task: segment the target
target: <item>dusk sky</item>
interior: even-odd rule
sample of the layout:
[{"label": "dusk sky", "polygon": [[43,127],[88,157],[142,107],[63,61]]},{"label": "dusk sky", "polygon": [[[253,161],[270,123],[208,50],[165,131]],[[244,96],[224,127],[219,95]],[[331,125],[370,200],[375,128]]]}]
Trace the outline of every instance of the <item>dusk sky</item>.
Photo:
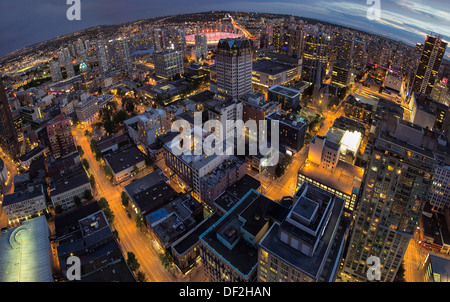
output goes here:
[{"label": "dusk sky", "polygon": [[[1,0],[0,5],[1,16],[0,21],[0,26],[2,30],[0,34],[0,57],[5,55],[17,49],[93,26],[115,24],[159,16],[217,10],[231,10],[291,14],[330,22],[368,31],[386,36],[413,45],[424,42],[425,36],[430,33],[441,35],[445,41],[450,41],[450,0],[380,0],[381,6],[381,21],[372,21],[367,18],[367,11],[373,0],[355,0],[339,1],[317,0],[313,1],[295,0],[274,1],[266,0],[229,1],[225,0],[167,0],[163,1],[147,0],[81,0],[81,21],[69,21],[66,17],[67,9],[71,6],[66,4],[66,0]],[[448,46],[447,58],[450,58],[450,51]]]}]

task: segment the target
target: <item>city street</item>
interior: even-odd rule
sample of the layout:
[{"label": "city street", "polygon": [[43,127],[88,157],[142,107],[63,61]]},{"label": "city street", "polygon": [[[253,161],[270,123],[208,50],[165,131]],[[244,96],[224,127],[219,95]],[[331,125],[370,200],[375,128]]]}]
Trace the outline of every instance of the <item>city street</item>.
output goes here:
[{"label": "city street", "polygon": [[[138,229],[133,215],[129,218],[126,211],[121,202],[121,194],[123,190],[123,183],[115,187],[106,177],[101,165],[95,159],[90,149],[89,141],[89,137],[84,136],[84,129],[74,129],[73,134],[76,145],[80,145],[84,152],[83,158],[87,159],[90,167],[89,171],[94,177],[96,181],[96,192],[95,197],[97,200],[102,197],[106,198],[115,217],[114,221],[111,227],[119,232],[119,244],[125,259],[127,256],[127,252],[133,252],[141,265],[140,269],[144,272],[149,281],[164,281],[169,282],[182,281],[183,277],[171,273],[164,268],[159,258],[159,253],[156,248],[152,243],[152,239],[148,232],[144,232]],[[204,280],[204,276],[202,272],[196,273],[194,279]]]}]

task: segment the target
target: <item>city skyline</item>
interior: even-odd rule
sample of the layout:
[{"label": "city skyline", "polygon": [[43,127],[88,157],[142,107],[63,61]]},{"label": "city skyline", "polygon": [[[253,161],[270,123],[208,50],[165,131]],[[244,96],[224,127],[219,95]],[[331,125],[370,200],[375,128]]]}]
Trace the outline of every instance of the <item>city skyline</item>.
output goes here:
[{"label": "city skyline", "polygon": [[[177,5],[179,0],[161,2],[137,0],[127,1],[111,1],[99,0],[86,2],[81,0],[81,21],[69,21],[66,17],[66,13],[69,7],[65,2],[55,3],[45,0],[35,4],[24,6],[17,2],[0,3],[0,10],[11,12],[0,21],[3,30],[0,37],[4,42],[0,48],[0,56],[3,57],[16,50],[61,36],[99,25],[111,25],[157,17],[218,10],[285,14],[325,21],[366,31],[404,42],[410,45],[421,43],[427,34],[438,34],[446,41],[450,41],[450,26],[444,26],[450,23],[450,13],[446,12],[445,7],[450,8],[448,3],[444,0],[432,1],[406,0],[380,1],[381,12],[379,20],[368,20],[367,15],[368,9],[375,4],[368,4],[364,1],[355,0],[347,1],[331,1],[321,0],[313,2],[287,0],[283,1],[246,1],[242,2],[228,1],[199,1],[186,7],[182,5]],[[446,51],[445,59],[450,59],[450,51]]]}]

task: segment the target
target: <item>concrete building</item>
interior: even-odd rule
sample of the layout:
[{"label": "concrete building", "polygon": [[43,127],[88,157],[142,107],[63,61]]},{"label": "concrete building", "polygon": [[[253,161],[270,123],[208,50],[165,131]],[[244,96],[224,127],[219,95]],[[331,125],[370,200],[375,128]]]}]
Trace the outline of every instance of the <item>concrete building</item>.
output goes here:
[{"label": "concrete building", "polygon": [[438,130],[444,133],[445,135],[448,134],[450,126],[450,111],[448,106],[437,101],[433,99],[425,94],[418,94],[414,93],[411,98],[409,106],[410,112],[411,110],[410,121],[414,123],[425,128]]},{"label": "concrete building", "polygon": [[160,168],[135,181],[124,187],[124,190],[130,199],[133,208],[136,212],[145,216],[158,210],[169,203],[177,194],[168,184],[169,180],[162,172]]},{"label": "concrete building", "polygon": [[114,95],[105,94],[101,95],[93,96],[83,95],[80,97],[80,101],[76,104],[75,109],[76,114],[79,121],[88,124],[93,122],[102,108],[107,105],[107,103],[114,100]]},{"label": "concrete building", "polygon": [[279,114],[278,112],[273,112],[266,117],[268,130],[267,142],[272,142],[272,122],[274,121],[278,122],[279,134],[278,132],[279,140],[278,145],[285,148],[293,153],[297,153],[303,148],[305,141],[305,137],[306,133],[307,123],[303,121],[292,120]]},{"label": "concrete building", "polygon": [[424,274],[424,282],[450,282],[450,277],[449,279],[450,271],[450,259],[437,255],[429,253],[426,258],[424,262],[423,268]]},{"label": "concrete building", "polygon": [[331,83],[340,87],[345,87],[349,85],[350,83],[352,72],[352,66],[349,62],[342,60],[340,60],[335,63],[334,63],[331,75]]},{"label": "concrete building", "polygon": [[82,199],[86,191],[91,192],[92,188],[91,185],[90,180],[83,168],[74,171],[54,181],[50,185],[50,198],[54,208],[60,206],[64,210],[68,210],[73,208],[77,205],[75,201],[75,197]]},{"label": "concrete building", "polygon": [[446,207],[450,208],[450,166],[437,166],[434,173],[433,180],[428,199],[434,211],[443,212]]},{"label": "concrete building", "polygon": [[17,222],[31,217],[35,215],[39,215],[46,211],[47,207],[43,186],[41,185],[29,185],[27,189],[18,191],[10,194],[4,195],[2,206],[8,219],[9,223]]},{"label": "concrete building", "polygon": [[216,54],[217,86],[219,95],[226,95],[234,98],[238,98],[246,93],[252,92],[252,55],[250,43],[248,39],[241,38],[239,39],[221,39],[218,44]]},{"label": "concrete building", "polygon": [[279,85],[284,85],[288,84],[294,80],[300,78],[301,66],[295,66],[282,62],[275,60],[262,59],[254,62],[252,69],[252,84],[253,90],[261,92],[267,95],[269,88]]},{"label": "concrete building", "polygon": [[97,203],[91,203],[80,208],[62,215],[58,215],[55,219],[55,230],[58,243],[57,250],[57,254],[62,275],[62,280],[67,280],[68,267],[67,260],[70,256],[77,256],[80,260],[80,282],[135,282],[136,280],[121,252],[113,233],[103,211],[99,209]]},{"label": "concrete building", "polygon": [[207,39],[206,35],[202,34],[196,34],[195,37],[195,57],[196,61],[203,60],[207,58],[208,54],[208,50]]},{"label": "concrete building", "polygon": [[51,61],[49,64],[50,72],[52,79],[53,82],[58,82],[63,80],[63,77],[61,72],[61,68],[58,61]]},{"label": "concrete building", "polygon": [[276,85],[268,89],[268,101],[272,102],[273,101],[277,102],[277,103],[281,104],[281,108],[286,111],[289,111],[298,107],[299,106],[301,93],[297,90],[289,88],[280,85]]},{"label": "concrete building", "polygon": [[417,125],[398,119],[390,119],[386,117],[380,124],[372,145],[370,159],[357,210],[348,252],[343,267],[342,276],[349,280],[367,281],[367,259],[371,256],[379,257],[381,266],[381,281],[391,282],[396,275],[410,240],[414,238],[414,234],[432,183],[436,158],[433,151],[436,147],[437,141],[429,131]]},{"label": "concrete building", "polygon": [[155,69],[156,75],[164,79],[168,79],[173,78],[177,74],[182,75],[184,71],[184,59],[183,52],[178,50],[163,50],[165,51],[158,52],[153,55],[154,59]]},{"label": "concrete building", "polygon": [[288,208],[269,199],[260,193],[254,190],[250,190],[236,205],[200,236],[200,254],[205,272],[212,282],[249,282],[256,281],[257,277],[258,255],[258,244],[272,225],[276,222],[281,223],[286,217],[289,211]]},{"label": "concrete building", "polygon": [[69,118],[64,115],[59,115],[47,125],[46,129],[50,145],[50,149],[52,153],[55,158],[63,157],[76,152],[76,148],[72,134],[71,125]]},{"label": "concrete building", "polygon": [[133,146],[128,148],[107,154],[104,158],[105,162],[111,169],[113,176],[113,182],[118,183],[122,182],[128,179],[133,177],[138,171],[142,169],[146,166],[145,161],[145,156],[137,147]]},{"label": "concrete building", "polygon": [[258,251],[258,281],[267,282],[334,282],[340,265],[350,223],[350,219],[343,215],[344,205],[344,200],[313,185],[304,182],[294,196],[294,203],[284,221],[278,223],[274,223],[267,233],[261,240]]}]

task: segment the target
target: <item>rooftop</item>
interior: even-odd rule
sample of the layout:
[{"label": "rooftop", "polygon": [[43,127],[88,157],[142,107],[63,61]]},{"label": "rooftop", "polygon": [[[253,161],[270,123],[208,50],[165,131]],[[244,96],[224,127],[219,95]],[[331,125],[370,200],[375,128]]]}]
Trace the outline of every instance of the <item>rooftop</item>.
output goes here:
[{"label": "rooftop", "polygon": [[0,282],[53,282],[51,256],[51,248],[49,239],[50,233],[48,225],[45,216],[41,216],[22,222],[22,225],[2,232],[0,238]]},{"label": "rooftop", "polygon": [[285,87],[280,85],[277,85],[272,87],[268,90],[270,91],[287,96],[288,97],[294,97],[299,95],[300,93],[300,91],[290,88]]},{"label": "rooftop", "polygon": [[257,71],[263,73],[265,73],[271,75],[276,75],[285,72],[297,67],[295,67],[277,62],[276,62],[272,60],[262,59],[264,60],[258,60],[254,62],[253,63],[253,71]]},{"label": "rooftop", "polygon": [[135,145],[124,150],[120,150],[116,152],[108,154],[105,158],[114,173],[118,173],[136,165],[144,161],[145,160],[145,156]]},{"label": "rooftop", "polygon": [[4,195],[2,206],[8,206],[17,203],[32,199],[40,196],[44,197],[44,193],[42,184],[41,184],[28,188],[30,189],[21,190],[17,192],[15,192],[11,194]]},{"label": "rooftop", "polygon": [[303,164],[299,170],[299,174],[301,174],[324,185],[351,196],[354,191],[355,190],[359,191],[362,181],[364,173],[363,169],[358,167],[339,160],[334,171],[330,171],[326,169],[321,168],[320,166],[308,161],[307,163]]}]

